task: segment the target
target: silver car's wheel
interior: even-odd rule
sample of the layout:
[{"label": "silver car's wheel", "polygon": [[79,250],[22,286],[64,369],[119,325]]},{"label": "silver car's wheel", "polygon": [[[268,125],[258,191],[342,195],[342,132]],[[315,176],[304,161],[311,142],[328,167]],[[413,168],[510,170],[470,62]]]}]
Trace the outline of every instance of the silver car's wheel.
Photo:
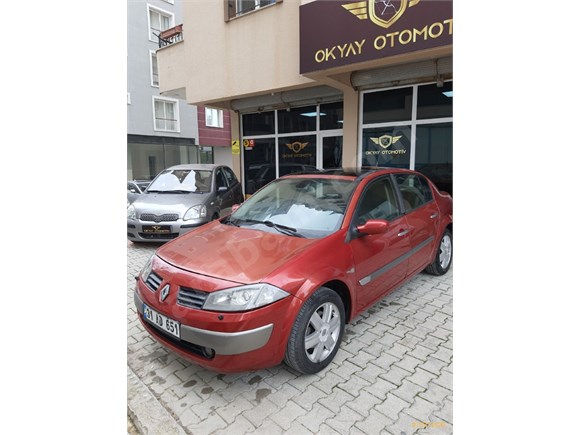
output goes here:
[{"label": "silver car's wheel", "polygon": [[332,303],[328,302],[319,306],[311,316],[308,324],[305,339],[305,349],[307,357],[314,363],[319,363],[327,358],[332,352],[337,344],[341,328],[341,317],[337,306]]},{"label": "silver car's wheel", "polygon": [[321,371],[331,362],[338,351],[343,334],[346,316],[343,300],[334,290],[324,287],[320,287],[303,304],[295,320],[288,339],[284,360],[289,366],[302,373],[311,374]]}]

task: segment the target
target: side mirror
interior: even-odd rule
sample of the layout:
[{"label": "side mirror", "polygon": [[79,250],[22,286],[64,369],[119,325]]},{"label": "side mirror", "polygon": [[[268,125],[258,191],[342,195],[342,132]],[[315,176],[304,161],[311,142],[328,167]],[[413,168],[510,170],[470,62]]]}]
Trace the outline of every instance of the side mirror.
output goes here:
[{"label": "side mirror", "polygon": [[389,225],[387,221],[383,220],[375,219],[370,219],[365,224],[355,227],[360,235],[369,235],[382,234],[386,232]]},{"label": "side mirror", "polygon": [[236,211],[240,208],[240,204],[234,204],[231,209],[232,211],[232,213]]}]

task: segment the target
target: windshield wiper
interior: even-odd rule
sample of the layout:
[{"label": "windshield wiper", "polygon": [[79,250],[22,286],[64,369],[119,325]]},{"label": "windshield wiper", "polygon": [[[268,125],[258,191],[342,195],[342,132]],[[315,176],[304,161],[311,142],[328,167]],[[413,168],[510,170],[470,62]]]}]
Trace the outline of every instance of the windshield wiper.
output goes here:
[{"label": "windshield wiper", "polygon": [[274,222],[268,220],[264,221],[252,219],[233,219],[237,222],[233,222],[231,218],[229,222],[235,225],[239,226],[239,223],[260,224],[276,229],[279,232],[286,235],[303,238],[306,237],[301,234],[297,232],[297,229],[283,225],[274,223]]},{"label": "windshield wiper", "polygon": [[148,192],[159,193],[195,193],[195,192],[187,190],[155,190],[151,191],[151,190]]}]

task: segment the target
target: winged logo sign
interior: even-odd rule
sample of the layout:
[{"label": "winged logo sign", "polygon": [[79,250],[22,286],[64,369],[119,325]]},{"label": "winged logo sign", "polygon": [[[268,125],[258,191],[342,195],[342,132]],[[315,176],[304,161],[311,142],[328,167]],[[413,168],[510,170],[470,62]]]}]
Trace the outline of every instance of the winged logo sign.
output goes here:
[{"label": "winged logo sign", "polygon": [[398,20],[404,13],[407,8],[417,5],[422,0],[366,0],[358,2],[346,4],[343,7],[361,20],[369,19],[375,24],[384,28],[388,28]]},{"label": "winged logo sign", "polygon": [[370,138],[374,143],[381,146],[381,147],[385,149],[389,147],[393,144],[399,141],[399,139],[403,136],[396,136],[384,135],[378,138]]},{"label": "winged logo sign", "polygon": [[294,142],[290,144],[285,144],[287,147],[295,153],[299,153],[301,151],[309,144],[308,142],[304,143],[296,142]]}]

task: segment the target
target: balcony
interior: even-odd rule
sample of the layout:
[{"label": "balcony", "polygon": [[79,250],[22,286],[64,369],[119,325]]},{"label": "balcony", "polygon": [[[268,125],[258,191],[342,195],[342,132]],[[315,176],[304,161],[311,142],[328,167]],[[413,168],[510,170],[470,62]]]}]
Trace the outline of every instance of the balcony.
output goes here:
[{"label": "balcony", "polygon": [[158,35],[157,35],[159,43],[159,48],[167,46],[177,42],[183,41],[183,32],[182,34],[183,23],[172,28],[163,31]]}]

